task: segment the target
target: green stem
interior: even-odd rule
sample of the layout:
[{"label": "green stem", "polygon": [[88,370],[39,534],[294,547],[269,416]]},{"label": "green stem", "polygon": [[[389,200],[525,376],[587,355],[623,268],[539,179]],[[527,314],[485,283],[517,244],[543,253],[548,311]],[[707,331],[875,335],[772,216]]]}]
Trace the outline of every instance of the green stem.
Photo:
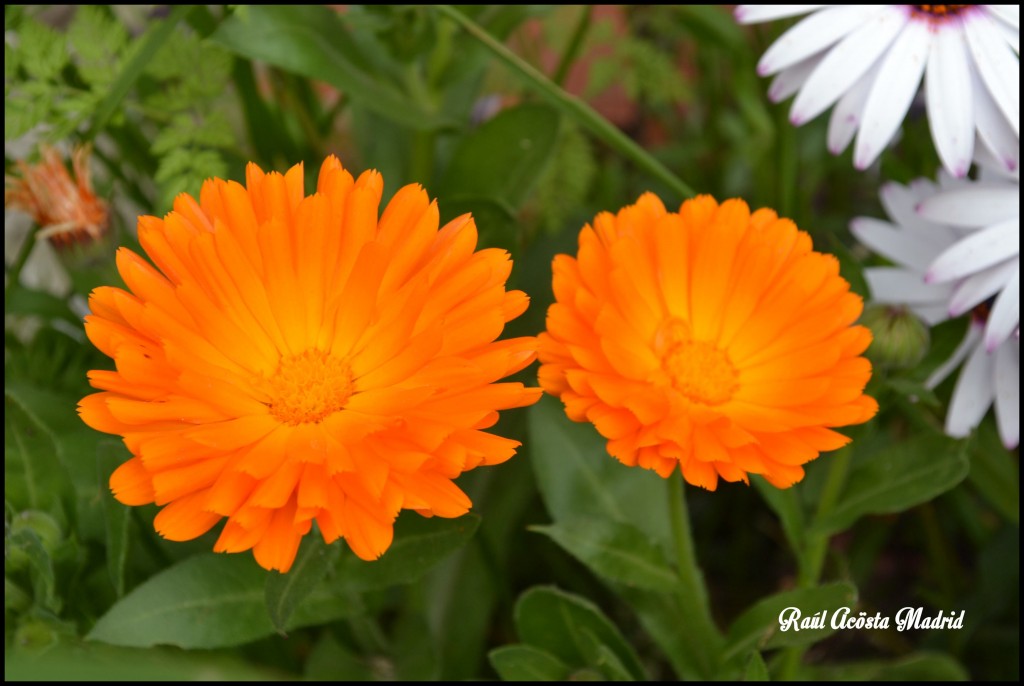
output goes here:
[{"label": "green stem", "polygon": [[583,5],[580,14],[577,24],[557,67],[552,78],[553,82],[559,86],[563,86],[572,65],[575,61],[581,48],[590,25],[593,9],[593,5]]},{"label": "green stem", "polygon": [[[805,546],[799,557],[798,586],[805,589],[815,586],[819,581],[828,549],[829,535],[821,533],[813,524],[808,529],[805,536]],[[823,486],[814,520],[819,523],[832,510],[838,501],[846,481],[852,459],[853,451],[849,445],[835,452],[832,457],[826,480]],[[780,671],[780,680],[795,680],[806,646],[796,646],[787,649],[783,656]]]},{"label": "green stem", "polygon": [[132,86],[141,75],[145,68],[169,38],[180,20],[184,19],[196,6],[188,5],[180,5],[171,10],[169,15],[148,37],[118,76],[108,93],[97,107],[94,118],[86,136],[86,140],[92,140],[104,127]]},{"label": "green stem", "polygon": [[684,198],[694,197],[695,192],[690,186],[670,171],[659,161],[583,101],[567,93],[557,85],[490,35],[487,31],[450,5],[438,5],[436,9],[459,25],[509,67],[532,89],[575,120],[599,139]]},{"label": "green stem", "polygon": [[702,643],[698,652],[701,662],[698,666],[704,678],[712,678],[717,665],[721,646],[721,637],[712,617],[708,595],[702,572],[699,568],[693,542],[692,531],[685,499],[685,487],[680,472],[676,471],[667,481],[671,528],[676,552],[677,570],[680,580],[679,598],[684,611],[684,619],[693,629],[694,639]]},{"label": "green stem", "polygon": [[[435,132],[430,130],[414,131],[409,161],[409,181],[419,183],[429,188],[433,173]],[[426,111],[433,112],[435,106],[421,70],[417,63],[410,64],[405,76],[407,90],[414,101]]]},{"label": "green stem", "polygon": [[776,128],[778,132],[779,154],[779,193],[778,210],[781,217],[792,217],[796,206],[796,200],[797,186],[796,182],[797,170],[797,157],[795,128],[789,121],[785,113],[781,108],[777,108],[779,113],[776,118]]}]

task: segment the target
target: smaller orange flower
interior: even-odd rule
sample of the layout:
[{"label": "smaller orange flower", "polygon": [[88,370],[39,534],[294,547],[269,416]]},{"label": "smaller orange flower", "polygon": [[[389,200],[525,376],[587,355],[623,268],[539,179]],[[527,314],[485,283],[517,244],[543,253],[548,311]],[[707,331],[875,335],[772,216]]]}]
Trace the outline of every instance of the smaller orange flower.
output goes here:
[{"label": "smaller orange flower", "polygon": [[783,489],[804,478],[803,464],[850,441],[830,428],[861,423],[875,415],[877,403],[862,393],[872,369],[862,354],[872,339],[868,328],[853,325],[862,311],[862,302],[840,275],[836,258],[813,251],[810,236],[766,208],[752,213],[741,199],[718,203],[707,195],[685,202],[678,212],[670,212],[649,192],[617,214],[601,213],[580,232],[578,256],[558,255],[553,263],[555,302],[547,313],[547,331],[539,337],[540,383],[547,392],[560,397],[571,420],[592,422],[608,442],[607,451],[624,464],[652,469],[666,478],[678,467],[689,483],[714,491],[719,479],[747,482],[749,473],[761,474],[772,484]]},{"label": "smaller orange flower", "polygon": [[91,150],[89,146],[77,147],[72,154],[73,180],[56,148],[45,146],[42,150],[42,161],[34,165],[19,160],[17,164],[21,177],[5,176],[5,206],[19,209],[31,215],[41,229],[37,237],[48,239],[57,249],[77,243],[91,243],[101,238],[106,232],[108,225],[108,208],[106,203],[95,195],[91,182],[88,163]]}]

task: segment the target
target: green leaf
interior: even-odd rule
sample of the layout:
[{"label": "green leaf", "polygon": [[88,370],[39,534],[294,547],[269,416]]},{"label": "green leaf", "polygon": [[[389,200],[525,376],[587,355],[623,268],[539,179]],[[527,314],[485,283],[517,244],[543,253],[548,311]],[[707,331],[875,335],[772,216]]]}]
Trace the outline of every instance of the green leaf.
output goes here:
[{"label": "green leaf", "polygon": [[531,528],[550,537],[601,577],[630,586],[671,593],[679,587],[679,578],[669,565],[662,550],[641,531],[629,524],[589,519],[576,519],[545,526],[537,526]]},{"label": "green leaf", "polygon": [[790,545],[794,550],[799,550],[802,545],[805,525],[804,513],[799,496],[794,489],[779,489],[768,483],[762,476],[754,475],[752,482],[767,504],[775,513],[779,517],[783,530]]},{"label": "green leaf", "polygon": [[503,200],[487,197],[472,197],[453,195],[443,195],[440,205],[443,223],[466,213],[472,214],[478,233],[478,247],[499,247],[514,252],[517,247],[517,226],[513,210]]},{"label": "green leaf", "polygon": [[837,504],[829,513],[811,525],[817,535],[827,535],[844,530],[863,515],[901,512],[950,490],[965,478],[969,469],[965,441],[954,441],[939,434],[922,434],[889,446],[859,462],[852,468]]},{"label": "green leaf", "polygon": [[300,75],[328,82],[364,106],[416,130],[433,130],[453,124],[440,114],[409,97],[374,73],[366,71],[345,50],[345,42],[351,42],[350,29],[335,10],[326,6],[254,6],[248,8],[242,17],[236,14],[225,20],[211,36],[211,40],[244,57],[263,61]]},{"label": "green leaf", "polygon": [[128,40],[128,34],[123,24],[108,15],[107,11],[96,6],[82,5],[76,11],[68,30],[67,39],[77,56],[76,66],[83,79],[93,86],[103,88],[108,87],[117,72],[118,64]]},{"label": "green leaf", "polygon": [[632,525],[645,532],[668,554],[673,550],[668,518],[667,490],[662,479],[654,473],[640,468],[625,466],[607,454],[605,441],[591,424],[573,422],[566,417],[561,403],[556,399],[546,396],[528,410],[530,457],[545,505],[555,522],[583,517]]},{"label": "green leaf", "polygon": [[505,646],[493,650],[487,655],[492,666],[504,681],[564,681],[569,673],[569,668],[561,661],[549,653],[531,646],[518,644]]},{"label": "green leaf", "polygon": [[538,104],[522,104],[502,111],[463,139],[454,153],[441,186],[441,197],[482,197],[503,200],[511,209],[520,207],[536,183],[556,147],[559,129],[559,115],[553,108]]},{"label": "green leaf", "polygon": [[[824,585],[815,588],[786,591],[761,600],[739,616],[730,626],[727,637],[726,660],[742,655],[752,650],[760,650],[786,646],[807,645],[818,641],[833,633],[830,621],[836,609],[853,606],[857,598],[856,590],[851,584],[843,582]],[[780,631],[780,615],[789,608],[798,608],[805,619],[822,611],[826,612],[823,629],[794,627],[784,631]]]},{"label": "green leaf", "polygon": [[272,572],[267,575],[265,587],[266,604],[271,620],[278,631],[283,632],[292,614],[298,606],[315,588],[324,578],[339,556],[341,549],[340,544],[327,546],[319,536],[306,536],[302,542],[292,567],[287,574]]},{"label": "green leaf", "polygon": [[770,681],[770,679],[767,667],[759,651],[754,651],[751,655],[744,670],[743,681]]},{"label": "green leaf", "polygon": [[71,484],[57,457],[57,450],[51,433],[30,415],[16,397],[5,388],[5,499],[18,510],[32,509],[50,512],[59,518],[73,516],[71,501],[72,493]]},{"label": "green leaf", "polygon": [[1004,448],[995,429],[990,422],[983,422],[977,432],[971,456],[969,479],[982,495],[997,511],[1014,524],[1019,525],[1019,494],[1020,488],[1019,465],[1012,452]]},{"label": "green leaf", "polygon": [[31,78],[38,80],[50,80],[57,76],[68,60],[64,36],[36,20],[29,18],[22,25],[18,34],[21,63]]},{"label": "green leaf", "polygon": [[197,652],[184,653],[178,650],[162,649],[134,649],[95,644],[81,644],[77,642],[69,644],[61,643],[39,657],[16,653],[5,657],[5,678],[10,681],[54,681],[67,682],[86,681],[107,682],[170,681],[279,681],[290,676],[261,665],[246,663],[239,657],[217,653]]},{"label": "green leaf", "polygon": [[379,560],[370,562],[359,559],[353,554],[346,554],[337,567],[338,583],[351,590],[363,590],[413,582],[417,580],[448,555],[460,548],[472,537],[480,523],[480,517],[471,513],[456,519],[426,518],[408,511],[396,522],[394,540],[391,546]]},{"label": "green leaf", "polygon": [[309,681],[348,681],[367,682],[377,680],[371,666],[371,660],[356,654],[336,640],[330,632],[324,632],[310,653],[305,665],[304,680]]},{"label": "green leaf", "polygon": [[13,558],[19,555],[24,555],[27,559],[31,576],[34,595],[36,602],[44,608],[54,612],[59,612],[61,607],[61,600],[57,593],[55,576],[52,559],[40,538],[35,531],[30,528],[25,528],[12,533],[5,541],[5,548],[11,549],[6,553],[6,558]]},{"label": "green leaf", "polygon": [[950,655],[921,651],[893,661],[884,661],[876,660],[805,668],[809,679],[813,681],[859,681],[863,682],[894,681],[930,682],[935,681],[967,681],[970,677],[965,668]]},{"label": "green leaf", "polygon": [[571,667],[602,667],[600,647],[606,645],[635,680],[646,680],[646,674],[631,646],[597,606],[582,598],[551,587],[535,587],[523,593],[516,604],[514,614],[518,635],[525,644],[547,651]]},{"label": "green leaf", "polygon": [[97,469],[99,480],[99,496],[104,508],[106,527],[106,552],[107,566],[117,597],[123,596],[125,591],[125,570],[127,559],[129,535],[131,524],[130,509],[113,498],[110,491],[109,479],[115,469],[131,457],[123,443],[112,439],[105,439],[97,446]]},{"label": "green leaf", "polygon": [[[265,588],[267,573],[257,565],[250,555],[229,555],[203,554],[186,559],[153,576],[117,602],[96,623],[86,639],[122,646],[145,647],[163,644],[189,648],[213,648],[240,645],[274,633],[274,627],[267,612]],[[337,580],[327,580],[305,599],[286,624],[287,629],[328,622],[346,616],[351,610],[350,604],[337,590]]]}]

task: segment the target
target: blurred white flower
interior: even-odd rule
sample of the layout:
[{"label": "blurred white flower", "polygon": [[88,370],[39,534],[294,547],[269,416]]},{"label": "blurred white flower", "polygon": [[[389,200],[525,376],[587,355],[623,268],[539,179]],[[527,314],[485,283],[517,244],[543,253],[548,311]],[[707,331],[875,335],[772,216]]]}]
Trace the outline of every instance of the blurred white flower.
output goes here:
[{"label": "blurred white flower", "polygon": [[936,369],[926,382],[927,388],[934,388],[966,360],[955,386],[946,418],[945,432],[952,437],[965,437],[978,425],[990,406],[994,405],[999,435],[1005,447],[1011,449],[1019,446],[1019,363],[1020,341],[1016,335],[1001,344],[992,352],[982,345],[983,323],[974,317],[965,337],[951,357]]},{"label": "blurred white flower", "polygon": [[971,327],[956,352],[927,379],[929,388],[937,385],[966,360],[955,389],[946,420],[946,432],[953,436],[963,436],[976,426],[994,401],[1001,438],[1008,447],[1019,444],[1019,176],[992,176],[986,167],[979,181],[955,179],[941,171],[938,183],[919,178],[906,186],[889,182],[879,194],[890,221],[858,216],[851,223],[851,231],[863,243],[898,266],[866,268],[865,275],[875,303],[906,305],[930,325],[971,311]]},{"label": "blurred white flower", "polygon": [[756,23],[810,13],[771,45],[757,65],[760,76],[777,75],[770,86],[769,97],[777,102],[797,93],[790,112],[791,123],[798,126],[814,118],[835,103],[829,126],[828,147],[833,154],[841,153],[857,133],[853,164],[859,169],[868,168],[897,132],[924,78],[925,101],[934,144],[945,168],[956,177],[965,177],[974,156],[975,132],[1008,172],[1016,170],[1019,162],[1019,6],[993,5],[763,5],[738,5],[734,14],[740,23]]},{"label": "blurred white flower", "polygon": [[861,216],[851,221],[851,230],[860,241],[900,266],[867,268],[865,274],[876,302],[908,305],[929,324],[960,315],[994,298],[985,326],[984,341],[986,350],[992,352],[1019,328],[1020,291],[1019,224],[1019,175],[995,177],[987,173],[978,181],[953,179],[941,172],[938,184],[925,179],[915,180],[908,186],[890,183],[883,186],[880,196],[891,222]]}]

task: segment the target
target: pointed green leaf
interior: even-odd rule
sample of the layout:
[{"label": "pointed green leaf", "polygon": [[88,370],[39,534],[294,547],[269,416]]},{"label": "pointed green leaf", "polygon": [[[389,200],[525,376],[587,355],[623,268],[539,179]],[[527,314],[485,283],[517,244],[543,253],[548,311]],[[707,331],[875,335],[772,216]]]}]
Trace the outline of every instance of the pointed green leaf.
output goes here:
[{"label": "pointed green leaf", "polygon": [[823,517],[813,523],[812,527],[817,535],[828,535],[846,529],[862,515],[901,512],[950,490],[966,477],[969,469],[966,453],[967,441],[955,441],[939,434],[921,434],[890,446],[861,460],[852,468],[837,504]]},{"label": "pointed green leaf", "polygon": [[743,681],[770,681],[768,669],[759,651],[755,651],[751,655],[744,670]]},{"label": "pointed green leaf", "polygon": [[531,460],[545,505],[555,522],[584,517],[629,524],[644,532],[667,553],[672,550],[671,535],[669,530],[667,492],[663,480],[653,472],[635,467],[627,467],[608,455],[605,440],[590,424],[573,422],[565,416],[562,404],[556,399],[546,396],[528,410]]},{"label": "pointed green leaf", "polygon": [[394,542],[379,560],[370,562],[364,561],[348,552],[337,566],[337,582],[349,590],[362,590],[412,582],[418,579],[443,559],[464,545],[475,533],[480,521],[478,515],[468,514],[456,519],[426,518],[412,512],[405,512],[396,523]]},{"label": "pointed green leaf", "polygon": [[550,653],[571,667],[588,667],[600,668],[600,646],[607,646],[633,678],[639,680],[646,679],[645,672],[631,646],[597,606],[582,598],[551,587],[535,587],[522,594],[516,604],[514,615],[519,638],[526,644]]},{"label": "pointed green leaf", "polygon": [[[831,626],[831,619],[838,608],[852,607],[857,598],[856,588],[846,582],[823,585],[815,588],[786,591],[761,600],[743,613],[731,624],[727,637],[727,647],[724,659],[728,660],[749,651],[797,645],[807,645],[819,641],[834,632]],[[795,607],[805,619],[824,611],[823,628],[805,628],[791,627],[783,632],[780,627],[780,614]]]},{"label": "pointed green leaf", "polygon": [[[265,589],[267,573],[247,554],[231,555],[203,554],[186,559],[153,576],[116,603],[96,622],[87,639],[121,646],[142,647],[165,644],[188,648],[211,648],[240,645],[274,633],[274,627],[267,611]],[[327,580],[317,586],[285,624],[288,629],[333,621],[351,612],[350,604],[338,590],[337,580]]]},{"label": "pointed green leaf", "polygon": [[632,525],[591,519],[573,519],[546,526],[537,526],[532,529],[549,536],[598,575],[623,584],[663,592],[672,592],[679,587],[679,578],[668,563],[662,550],[643,533]]},{"label": "pointed green leaf", "polygon": [[569,668],[557,658],[542,650],[528,645],[517,644],[505,646],[491,651],[488,655],[489,660],[492,666],[502,679],[506,681],[560,681],[565,680],[569,673]]},{"label": "pointed green leaf", "polygon": [[556,148],[559,129],[559,115],[553,108],[538,104],[524,104],[504,110],[464,138],[454,153],[441,187],[441,197],[478,197],[499,199],[512,208],[518,208],[524,201],[536,183]]},{"label": "pointed green leaf", "polygon": [[279,632],[283,632],[294,611],[325,577],[340,555],[342,544],[326,545],[320,536],[306,536],[303,540],[291,569],[286,573],[271,572],[266,576],[265,591],[266,605],[272,622]]}]

